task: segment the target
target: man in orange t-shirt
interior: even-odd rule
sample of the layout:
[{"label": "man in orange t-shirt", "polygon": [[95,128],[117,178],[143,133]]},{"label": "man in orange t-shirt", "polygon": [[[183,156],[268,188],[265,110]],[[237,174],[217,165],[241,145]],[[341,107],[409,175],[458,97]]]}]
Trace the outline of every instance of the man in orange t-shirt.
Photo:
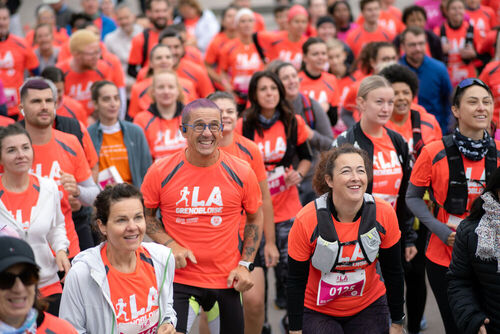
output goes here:
[{"label": "man in orange t-shirt", "polygon": [[158,42],[161,31],[167,26],[169,19],[169,5],[167,0],[153,0],[147,2],[146,14],[152,24],[153,28],[146,28],[142,33],[135,36],[132,41],[128,63],[128,68],[127,73],[131,76],[135,78],[140,68],[147,66],[149,62],[149,54],[151,50]]},{"label": "man in orange t-shirt", "polygon": [[364,23],[353,29],[349,32],[346,38],[346,43],[351,49],[355,57],[359,55],[363,47],[370,42],[379,41],[392,42],[395,36],[395,35],[380,26],[379,27],[380,7],[380,0],[362,0],[360,3],[360,9],[364,18]]},{"label": "man in orange t-shirt", "polygon": [[19,112],[18,108],[19,98],[18,89],[23,82],[25,69],[29,71],[36,76],[38,72],[39,61],[37,57],[23,39],[14,35],[9,32],[9,26],[10,18],[9,9],[4,5],[0,5],[0,79],[2,80],[4,88],[4,93],[7,99],[7,116],[17,119]]},{"label": "man in orange t-shirt", "polygon": [[[86,234],[77,235],[72,217],[72,211],[77,211],[81,209],[82,205],[91,206],[99,191],[92,178],[91,171],[81,144],[74,135],[58,131],[52,128],[55,117],[55,100],[56,88],[49,80],[33,78],[26,81],[20,89],[21,103],[19,107],[25,115],[25,126],[33,141],[33,147],[35,155],[33,163],[33,173],[42,177],[48,177],[56,181],[61,193],[61,206],[65,219],[67,234],[70,241],[69,257],[74,257],[80,250],[79,239],[88,243],[92,240],[89,226],[78,227],[78,231]],[[85,247],[92,246],[86,243]]]},{"label": "man in orange t-shirt", "polygon": [[[206,308],[212,306],[214,300],[218,301],[220,313],[220,324],[222,332],[243,334],[244,330],[240,293],[251,288],[250,272],[253,268],[253,260],[260,241],[262,226],[261,194],[255,174],[247,163],[218,149],[218,143],[222,135],[222,122],[220,109],[211,101],[204,99],[198,99],[187,105],[182,111],[182,132],[188,143],[187,149],[155,163],[148,170],[141,188],[145,200],[148,235],[155,241],[171,248],[175,256],[177,269],[174,280],[174,308],[178,314],[177,332],[185,333],[189,332],[189,299],[193,297]],[[238,251],[238,231],[242,209],[247,215],[242,255]],[[161,211],[162,221],[157,218],[156,212],[159,207]]]},{"label": "man in orange t-shirt", "polygon": [[191,80],[195,86],[198,97],[204,98],[214,91],[214,87],[206,69],[185,58],[185,47],[182,38],[175,30],[167,29],[160,35],[159,43],[166,45],[169,47],[173,57],[174,63],[174,68],[179,77]]}]

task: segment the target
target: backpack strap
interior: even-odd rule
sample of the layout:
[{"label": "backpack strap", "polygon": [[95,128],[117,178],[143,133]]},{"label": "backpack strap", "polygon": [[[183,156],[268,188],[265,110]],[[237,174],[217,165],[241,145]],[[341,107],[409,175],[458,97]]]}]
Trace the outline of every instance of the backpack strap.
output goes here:
[{"label": "backpack strap", "polygon": [[462,157],[456,144],[454,143],[452,134],[442,137],[448,163],[449,176],[447,196],[445,201],[443,207],[449,214],[461,215],[466,212],[468,197],[468,192],[467,181]]},{"label": "backpack strap", "polygon": [[144,67],[145,63],[146,64],[148,57],[149,40],[150,30],[151,29],[147,28],[143,30],[143,37],[144,41],[142,51],[142,60],[141,67]]},{"label": "backpack strap", "polygon": [[300,94],[303,106],[303,112],[307,123],[311,129],[315,129],[315,116],[312,107],[312,103],[311,98],[301,93]]}]

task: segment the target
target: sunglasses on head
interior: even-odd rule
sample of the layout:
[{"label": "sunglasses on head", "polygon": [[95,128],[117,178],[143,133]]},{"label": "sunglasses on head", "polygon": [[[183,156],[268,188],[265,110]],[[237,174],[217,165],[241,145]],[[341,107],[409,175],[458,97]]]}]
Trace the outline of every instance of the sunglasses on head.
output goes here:
[{"label": "sunglasses on head", "polygon": [[490,92],[490,88],[481,80],[477,78],[466,78],[461,81],[457,86],[455,97],[453,104],[454,106],[456,103],[456,101],[459,95],[458,93],[462,90],[474,85],[477,85],[484,88],[489,92]]},{"label": "sunglasses on head", "polygon": [[33,285],[37,283],[39,279],[38,273],[32,269],[24,269],[21,273],[17,274],[10,273],[8,272],[4,272],[0,273],[0,289],[6,290],[11,289],[14,285],[18,277],[25,286]]}]

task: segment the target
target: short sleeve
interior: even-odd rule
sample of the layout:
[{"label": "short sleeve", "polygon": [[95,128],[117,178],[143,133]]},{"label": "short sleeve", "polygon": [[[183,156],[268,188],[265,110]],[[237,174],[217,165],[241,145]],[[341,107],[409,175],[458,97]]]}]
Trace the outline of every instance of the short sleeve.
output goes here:
[{"label": "short sleeve", "polygon": [[417,159],[412,170],[410,181],[414,186],[421,187],[427,187],[430,185],[432,169],[432,163],[430,155],[428,150],[425,145],[421,153]]},{"label": "short sleeve", "polygon": [[92,176],[91,170],[84,151],[82,146],[78,140],[75,136],[73,136],[75,140],[71,142],[72,149],[76,152],[76,155],[74,163],[75,168],[75,172],[74,176],[77,182],[78,183],[82,182],[88,179]]},{"label": "short sleeve", "polygon": [[308,131],[307,126],[304,120],[301,116],[297,115],[295,115],[297,122],[297,144],[300,145],[304,143],[308,138],[309,134],[309,129]]},{"label": "short sleeve", "polygon": [[36,55],[31,48],[26,48],[25,62],[24,66],[29,70],[33,70],[37,68],[39,65],[39,61]]},{"label": "short sleeve", "polygon": [[141,191],[143,195],[144,199],[144,204],[146,208],[158,208],[160,204],[160,191],[161,183],[158,175],[159,171],[159,167],[157,163],[154,163],[148,170],[145,176],[141,187]]},{"label": "short sleeve", "polygon": [[265,166],[261,152],[257,150],[251,154],[254,156],[251,164],[257,178],[258,182],[259,182],[263,181],[267,179],[267,174],[265,168]]},{"label": "short sleeve", "polygon": [[131,48],[130,50],[128,63],[134,65],[141,65],[143,61],[142,56],[142,49],[144,46],[144,34],[140,34],[136,35],[132,40]]},{"label": "short sleeve", "polygon": [[219,42],[219,35],[216,35],[212,40],[209,45],[206,51],[205,56],[205,62],[210,65],[214,65],[221,61],[218,58],[219,52],[218,48],[222,45]]},{"label": "short sleeve", "polygon": [[260,187],[258,183],[257,178],[254,172],[249,168],[247,176],[245,179],[243,197],[243,207],[246,212],[251,214],[256,213],[259,208],[262,204],[262,195]]},{"label": "short sleeve", "polygon": [[[312,219],[304,214],[304,210],[308,210],[306,206],[298,213],[293,225],[289,233],[288,238],[288,253],[290,257],[297,261],[305,261],[309,260],[313,251],[313,244],[310,243],[310,236],[306,229],[307,224],[309,224],[313,222],[316,223],[316,219]],[[315,215],[315,211],[313,210],[313,211]]]},{"label": "short sleeve", "polygon": [[381,224],[384,228],[386,233],[382,235],[382,242],[380,246],[382,248],[390,248],[400,240],[401,236],[401,232],[399,228],[398,219],[395,211],[390,204],[382,200],[378,201],[377,199],[377,211],[382,211],[377,216]]},{"label": "short sleeve", "polygon": [[80,122],[80,124],[81,130],[83,134],[83,138],[82,139],[84,152],[88,162],[90,168],[92,168],[97,164],[98,160],[98,156],[96,151],[89,134],[87,130],[84,125]]}]

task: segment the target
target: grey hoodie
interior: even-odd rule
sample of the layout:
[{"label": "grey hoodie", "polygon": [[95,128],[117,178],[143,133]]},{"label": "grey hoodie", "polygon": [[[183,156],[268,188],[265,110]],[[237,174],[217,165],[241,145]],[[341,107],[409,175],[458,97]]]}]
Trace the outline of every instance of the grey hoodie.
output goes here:
[{"label": "grey hoodie", "polygon": [[[78,333],[90,333],[101,334],[118,333],[115,311],[111,302],[109,285],[107,280],[105,267],[100,254],[103,243],[97,246],[86,250],[77,255],[72,262],[72,267],[66,278],[61,301],[59,317],[68,321],[74,326]],[[158,304],[160,312],[160,319],[159,324],[170,322],[175,326],[177,321],[176,314],[173,308],[173,282],[175,267],[175,261],[170,248],[154,243],[142,243],[143,247],[149,252],[153,261],[158,288]]]}]

